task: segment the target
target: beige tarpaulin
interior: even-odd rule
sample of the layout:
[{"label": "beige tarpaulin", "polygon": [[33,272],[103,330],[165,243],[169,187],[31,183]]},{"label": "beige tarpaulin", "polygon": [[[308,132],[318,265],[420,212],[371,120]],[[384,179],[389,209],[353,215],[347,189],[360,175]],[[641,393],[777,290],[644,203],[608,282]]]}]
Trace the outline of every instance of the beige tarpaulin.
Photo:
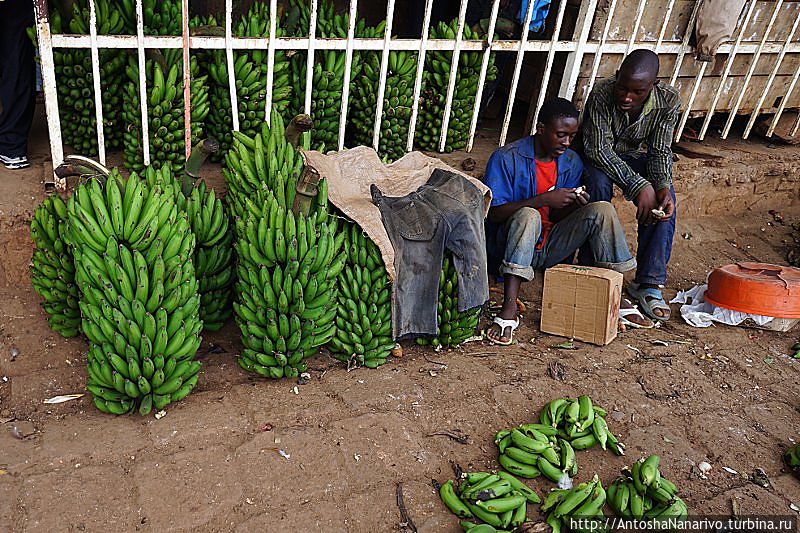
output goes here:
[{"label": "beige tarpaulin", "polygon": [[385,165],[372,148],[360,146],[355,148],[327,155],[314,151],[304,152],[307,164],[317,170],[323,178],[328,180],[329,200],[346,215],[358,224],[379,247],[391,280],[395,279],[393,247],[383,224],[378,207],[371,202],[370,185],[375,184],[385,196],[403,197],[426,183],[434,169],[441,168],[463,175],[484,193],[484,214],[488,213],[491,202],[491,190],[480,181],[451,167],[441,161],[418,152],[412,152],[391,164]]}]

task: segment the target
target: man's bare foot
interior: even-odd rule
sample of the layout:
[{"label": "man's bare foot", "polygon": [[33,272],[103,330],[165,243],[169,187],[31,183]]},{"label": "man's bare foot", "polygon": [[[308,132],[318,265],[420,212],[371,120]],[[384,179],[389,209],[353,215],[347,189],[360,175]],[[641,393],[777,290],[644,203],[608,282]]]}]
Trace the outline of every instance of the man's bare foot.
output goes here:
[{"label": "man's bare foot", "polygon": [[[495,321],[490,326],[486,333],[487,338],[492,342],[502,345],[507,345],[511,343],[513,339],[513,332],[516,326],[506,325],[503,327]],[[509,321],[518,325],[519,321],[515,314],[513,312],[510,317],[503,316],[503,312],[497,315],[498,319]]]},{"label": "man's bare foot", "polygon": [[647,329],[651,328],[654,326],[653,322],[636,309],[636,308],[628,299],[623,297],[620,301],[620,310],[635,310],[636,312],[624,313],[624,319],[628,322],[630,327],[637,327]]}]

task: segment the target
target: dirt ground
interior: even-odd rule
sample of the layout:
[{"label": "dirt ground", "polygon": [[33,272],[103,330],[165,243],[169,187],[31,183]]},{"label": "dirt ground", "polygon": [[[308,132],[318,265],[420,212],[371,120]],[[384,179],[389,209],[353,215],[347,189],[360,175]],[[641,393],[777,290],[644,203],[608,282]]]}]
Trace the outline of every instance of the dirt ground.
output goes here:
[{"label": "dirt ground", "polygon": [[[800,363],[786,355],[800,332],[779,333],[728,327],[692,329],[677,317],[659,330],[623,333],[611,345],[600,348],[580,343],[574,352],[551,348],[562,340],[538,332],[540,283],[527,287],[525,298],[530,304],[514,346],[499,349],[477,341],[454,351],[435,352],[411,348],[379,369],[351,371],[323,353],[310,360],[310,383],[259,380],[240,369],[233,358],[241,347],[233,323],[217,334],[206,335],[198,357],[204,364],[198,389],[159,420],[137,416],[111,417],[96,411],[88,396],[59,405],[43,405],[44,398],[83,391],[85,340],[64,340],[50,331],[28,279],[27,266],[32,250],[27,228],[33,208],[42,196],[41,178],[49,158],[38,128],[32,171],[14,174],[0,169],[0,492],[0,531],[391,531],[401,529],[395,489],[402,482],[406,506],[419,532],[457,532],[457,520],[443,507],[430,482],[452,477],[452,462],[468,470],[497,469],[493,436],[497,430],[535,419],[540,407],[554,397],[587,394],[610,411],[609,425],[629,447],[627,457],[617,457],[598,449],[579,453],[580,481],[597,472],[606,484],[636,458],[653,453],[662,455],[662,470],[678,487],[693,513],[729,514],[735,501],[742,514],[792,514],[790,503],[800,504],[800,482],[782,469],[781,452],[800,437]],[[784,263],[793,223],[800,220],[795,172],[791,192],[783,196],[782,225],[760,203],[724,216],[681,217],[666,293],[704,281],[707,271],[718,265],[745,259]],[[768,157],[798,161],[798,150],[778,147]],[[550,378],[547,365],[558,361],[567,369],[563,382]],[[772,483],[768,489],[753,483],[748,477],[761,467]],[[466,445],[438,433],[446,431],[469,435]],[[697,465],[704,460],[713,465],[707,479],[701,479]],[[762,164],[764,145],[754,140],[751,151]],[[541,493],[553,487],[551,483],[540,478],[531,483]],[[490,143],[476,156],[480,172]],[[726,188],[720,187],[714,200],[724,206]],[[703,159],[685,164],[703,170]],[[28,437],[14,438],[13,426]],[[538,518],[538,507],[530,507],[530,517]],[[691,198],[691,185],[686,183],[684,197]],[[712,172],[725,173],[725,163]]]}]

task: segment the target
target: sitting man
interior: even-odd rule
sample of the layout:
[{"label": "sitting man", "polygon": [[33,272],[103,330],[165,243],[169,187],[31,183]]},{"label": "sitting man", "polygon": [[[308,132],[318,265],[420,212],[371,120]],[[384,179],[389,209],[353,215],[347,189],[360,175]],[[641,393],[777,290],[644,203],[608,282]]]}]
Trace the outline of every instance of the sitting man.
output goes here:
[{"label": "sitting man", "polygon": [[[637,271],[633,283],[628,285],[627,291],[641,306],[646,315],[656,320],[669,320],[670,309],[659,289],[665,282],[676,224],[676,203],[673,185],[671,142],[679,114],[680,98],[677,89],[657,81],[659,66],[658,56],[652,51],[639,48],[626,57],[616,75],[597,84],[587,99],[581,133],[586,164],[585,183],[592,201],[611,201],[614,183],[621,188],[627,200],[633,201],[637,209],[638,230]],[[590,260],[586,249],[581,254],[581,263]]]},{"label": "sitting man", "polygon": [[[624,272],[634,269],[636,263],[630,252],[613,206],[607,202],[589,203],[590,197],[580,187],[583,165],[579,156],[568,147],[578,131],[578,111],[569,100],[558,98],[547,101],[539,112],[536,135],[526,137],[499,149],[493,153],[487,165],[485,183],[492,191],[493,197],[486,226],[490,271],[499,269],[504,279],[504,299],[502,308],[486,335],[495,344],[508,345],[519,322],[517,315],[517,299],[521,282],[531,280],[536,269],[548,268],[564,261],[571,262],[578,248],[586,244],[592,252],[594,265]],[[621,301],[620,317],[625,316],[625,322],[644,327],[653,325],[626,300]]]}]

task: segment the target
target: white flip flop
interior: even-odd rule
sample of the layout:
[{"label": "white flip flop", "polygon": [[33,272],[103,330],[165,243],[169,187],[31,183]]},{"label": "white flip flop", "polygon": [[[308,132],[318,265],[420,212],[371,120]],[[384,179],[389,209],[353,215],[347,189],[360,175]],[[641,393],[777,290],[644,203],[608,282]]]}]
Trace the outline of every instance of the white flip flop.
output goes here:
[{"label": "white flip flop", "polygon": [[506,328],[510,328],[510,334],[508,342],[502,342],[498,340],[495,340],[487,336],[487,339],[493,344],[504,346],[512,345],[514,332],[519,326],[519,318],[513,320],[509,320],[503,319],[499,317],[495,317],[492,323],[498,325],[501,329],[501,337]]}]

